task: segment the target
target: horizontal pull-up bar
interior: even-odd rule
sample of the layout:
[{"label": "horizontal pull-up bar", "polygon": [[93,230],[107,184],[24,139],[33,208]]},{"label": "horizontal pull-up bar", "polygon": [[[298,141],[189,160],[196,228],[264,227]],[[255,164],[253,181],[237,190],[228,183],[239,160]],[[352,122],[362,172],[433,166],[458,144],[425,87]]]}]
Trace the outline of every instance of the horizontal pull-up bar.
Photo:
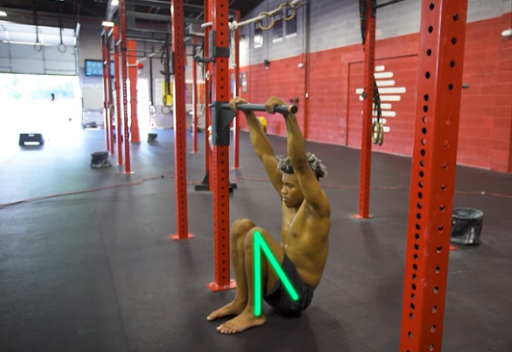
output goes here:
[{"label": "horizontal pull-up bar", "polygon": [[392,0],[390,1],[376,6],[377,10],[379,8],[381,8],[397,3],[404,1],[406,0]]},{"label": "horizontal pull-up bar", "polygon": [[[267,111],[265,105],[263,104],[240,104],[238,105],[237,106],[237,110],[246,111]],[[298,107],[295,105],[279,105],[275,106],[275,112],[282,113],[295,113],[298,111]],[[224,110],[231,110],[229,103],[222,103],[218,105],[220,106],[219,107]]]}]

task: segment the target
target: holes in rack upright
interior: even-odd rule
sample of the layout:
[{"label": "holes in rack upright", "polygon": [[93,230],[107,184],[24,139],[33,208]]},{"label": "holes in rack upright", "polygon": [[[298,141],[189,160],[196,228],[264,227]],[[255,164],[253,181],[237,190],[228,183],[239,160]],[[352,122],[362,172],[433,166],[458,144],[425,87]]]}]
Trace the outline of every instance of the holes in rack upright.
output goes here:
[{"label": "holes in rack upright", "polygon": [[438,307],[434,306],[432,308],[432,313],[436,313],[437,312],[437,308]]},{"label": "holes in rack upright", "polygon": [[456,45],[457,43],[457,38],[455,37],[453,37],[451,41],[453,45]]},{"label": "holes in rack upright", "polygon": [[427,132],[427,130],[424,126],[422,129],[422,134],[426,134]]},{"label": "holes in rack upright", "polygon": [[431,332],[435,332],[436,328],[435,324],[434,326],[433,324],[430,329]]},{"label": "holes in rack upright", "polygon": [[435,273],[438,274],[440,271],[440,267],[436,267],[435,269]]},{"label": "holes in rack upright", "polygon": [[428,31],[430,33],[434,32],[433,31],[433,27],[431,26],[429,26]]},{"label": "holes in rack upright", "polygon": [[432,343],[429,347],[429,351],[433,351],[434,350],[434,346]]},{"label": "holes in rack upright", "polygon": [[435,5],[434,3],[430,3],[429,8],[432,12],[433,9],[434,11]]},{"label": "holes in rack upright", "polygon": [[425,76],[428,80],[429,79],[431,75],[429,71],[428,70],[425,74]]}]

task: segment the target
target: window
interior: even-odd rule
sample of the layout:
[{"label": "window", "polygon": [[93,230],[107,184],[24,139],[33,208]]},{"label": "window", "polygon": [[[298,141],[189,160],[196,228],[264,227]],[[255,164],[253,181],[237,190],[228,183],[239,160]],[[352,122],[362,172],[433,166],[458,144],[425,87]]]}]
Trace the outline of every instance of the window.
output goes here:
[{"label": "window", "polygon": [[254,48],[258,48],[263,46],[263,32],[255,23],[254,45]]},{"label": "window", "polygon": [[[296,16],[292,19],[288,21],[286,21],[286,35],[287,37],[294,36],[297,34],[297,15],[294,15]],[[292,14],[292,10],[291,8],[287,8],[286,11],[286,17],[289,18]]]},{"label": "window", "polygon": [[277,42],[282,41],[283,37],[283,21],[278,13],[274,17],[275,23],[274,21],[273,32],[273,42]]}]

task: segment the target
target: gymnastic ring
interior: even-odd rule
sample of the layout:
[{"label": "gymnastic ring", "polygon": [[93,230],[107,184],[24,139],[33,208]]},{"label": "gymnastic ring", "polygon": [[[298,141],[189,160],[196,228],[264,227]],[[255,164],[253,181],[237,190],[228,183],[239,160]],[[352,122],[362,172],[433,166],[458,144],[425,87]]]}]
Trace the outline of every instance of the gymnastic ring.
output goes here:
[{"label": "gymnastic ring", "polygon": [[34,47],[35,51],[40,52],[42,49],[42,44],[38,42],[37,41],[34,45]]},{"label": "gymnastic ring", "polygon": [[384,138],[384,128],[383,124],[379,121],[375,121],[373,124],[372,129],[372,142],[377,145],[382,146]]},{"label": "gymnastic ring", "polygon": [[[289,21],[295,18],[296,14],[296,8],[294,4],[292,3],[285,3],[285,7],[281,9],[281,18],[285,21]],[[289,18],[286,15],[286,11],[287,7],[290,7],[293,11]]]},{"label": "gymnastic ring", "polygon": [[[65,53],[67,49],[66,45],[62,44],[59,44],[57,48],[59,52],[64,53]],[[62,46],[65,49],[61,50]]]},{"label": "gymnastic ring", "polygon": [[267,30],[271,29],[274,25],[275,21],[274,17],[268,12],[262,12],[257,16],[266,16],[270,18],[270,25],[267,27],[263,27],[261,24],[261,20],[257,22],[258,27],[263,30]]},{"label": "gymnastic ring", "polygon": [[171,112],[171,107],[169,106],[164,105],[163,107],[162,105],[161,112],[165,115],[169,115]]}]

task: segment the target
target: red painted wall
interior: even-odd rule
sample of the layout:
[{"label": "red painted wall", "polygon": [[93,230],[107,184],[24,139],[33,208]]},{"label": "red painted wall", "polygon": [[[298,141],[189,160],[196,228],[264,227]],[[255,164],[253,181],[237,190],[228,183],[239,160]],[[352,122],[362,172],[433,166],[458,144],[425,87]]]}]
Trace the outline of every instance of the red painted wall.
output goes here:
[{"label": "red painted wall", "polygon": [[[261,64],[241,68],[241,72],[248,72],[248,91],[241,96],[254,103],[263,103],[273,94],[286,100],[293,97],[300,97],[298,120],[307,139],[324,143],[343,145],[360,148],[361,113],[362,105],[355,90],[361,87],[363,55],[361,44],[310,54],[310,67],[309,112],[305,120],[304,97],[306,92],[305,69],[297,66],[305,59],[301,56],[271,62],[268,70]],[[464,83],[470,84],[470,88],[462,91],[461,119],[458,159],[460,164],[512,173],[512,39],[503,38],[500,33],[510,25],[510,12],[502,17],[468,24],[464,68]],[[419,33],[406,36],[377,41],[376,65],[385,65],[385,72],[392,72],[396,87],[406,87],[406,92],[401,94],[400,101],[390,103],[397,116],[386,118],[389,129],[382,147],[374,146],[374,151],[406,155],[411,155],[416,102],[417,59],[419,40]],[[268,118],[268,130],[269,134],[286,135],[284,123],[280,115],[261,114]],[[245,121],[241,120],[241,128],[246,128]]]}]

